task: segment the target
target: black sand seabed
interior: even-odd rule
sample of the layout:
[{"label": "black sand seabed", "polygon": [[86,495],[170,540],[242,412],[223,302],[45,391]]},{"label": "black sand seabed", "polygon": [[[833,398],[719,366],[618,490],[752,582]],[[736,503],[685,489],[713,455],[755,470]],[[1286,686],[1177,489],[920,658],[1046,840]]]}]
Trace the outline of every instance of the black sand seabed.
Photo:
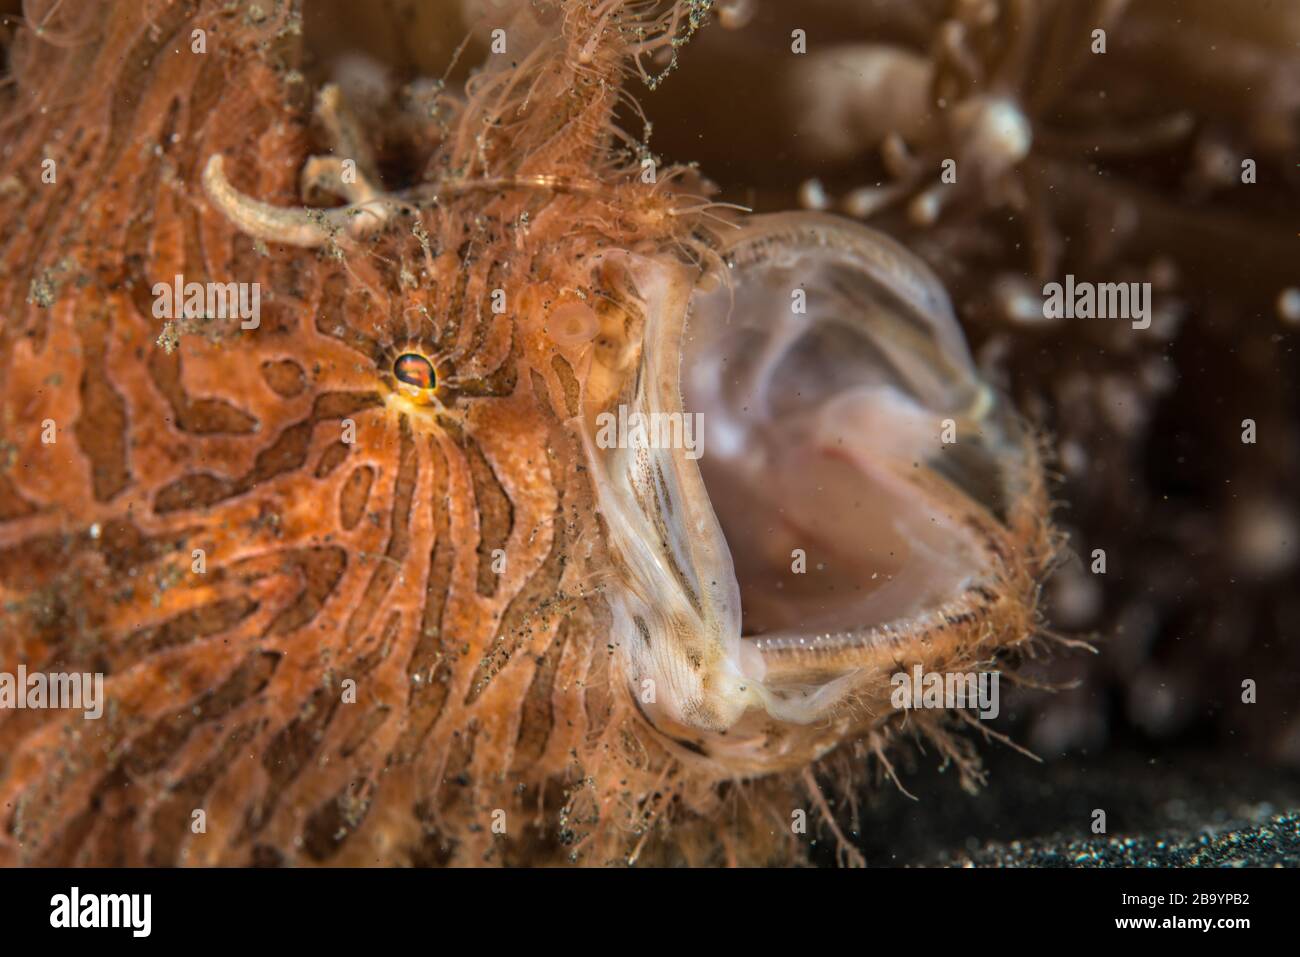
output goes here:
[{"label": "black sand seabed", "polygon": [[[987,754],[988,784],[975,796],[961,791],[953,771],[939,772],[933,758],[922,758],[901,781],[919,800],[909,799],[887,782],[861,797],[858,831],[850,835],[870,866],[1015,867],[1300,867],[1300,771],[1260,763],[1253,755],[1227,760],[1220,751],[1148,755],[1127,751],[1107,751],[1097,755],[1063,757],[1038,764],[1013,753]],[[824,829],[812,854],[817,865],[834,865],[834,847]],[[1106,812],[1106,833],[1091,832],[1096,810]],[[841,824],[848,816],[848,808],[840,806]]]},{"label": "black sand seabed", "polygon": [[1172,832],[1156,836],[1100,837],[1090,840],[1052,840],[1014,841],[1009,844],[991,843],[972,853],[958,854],[949,859],[935,862],[955,866],[996,867],[1300,867],[1300,810],[1268,817],[1260,824],[1244,824],[1224,829],[1217,825],[1207,825],[1201,833]]}]

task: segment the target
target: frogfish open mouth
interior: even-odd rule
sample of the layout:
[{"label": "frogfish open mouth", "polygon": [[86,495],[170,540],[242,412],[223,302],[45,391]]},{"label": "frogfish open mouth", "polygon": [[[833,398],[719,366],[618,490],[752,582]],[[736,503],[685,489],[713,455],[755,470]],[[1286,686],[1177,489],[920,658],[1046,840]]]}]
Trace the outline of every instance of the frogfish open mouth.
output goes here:
[{"label": "frogfish open mouth", "polygon": [[[1033,633],[1032,609],[1044,550],[1043,491],[1034,447],[1001,400],[976,374],[946,295],[926,266],[884,234],[820,213],[754,216],[723,237],[712,267],[694,275],[650,261],[630,264],[638,287],[639,359],[632,377],[595,377],[622,386],[615,397],[589,388],[584,417],[602,514],[608,526],[615,585],[608,590],[624,665],[647,719],[676,744],[738,775],[797,769],[890,716],[891,679],[903,661],[923,663],[925,672],[965,671],[993,661]],[[628,441],[601,443],[600,421],[613,428],[616,414]],[[700,424],[694,448],[671,439],[690,434],[691,421]],[[597,349],[593,364],[603,373],[606,353]]]},{"label": "frogfish open mouth", "polygon": [[[75,47],[26,30],[14,42],[0,213],[0,673],[102,677],[103,714],[56,707],[0,710],[0,863],[223,864],[745,863],[798,861],[809,837],[789,825],[799,807],[819,815],[855,860],[824,791],[891,767],[894,741],[920,735],[971,775],[976,765],[967,710],[899,708],[891,698],[898,673],[1012,673],[1038,634],[1037,588],[1053,554],[1036,440],[975,369],[945,291],[919,259],[881,233],[820,213],[744,216],[713,203],[694,170],[665,166],[616,122],[637,74],[656,85],[709,14],[708,2],[539,2],[489,5],[475,31],[492,51],[459,95],[439,88],[432,108],[400,117],[386,150],[426,150],[416,183],[386,183],[375,139],[329,85],[316,96],[314,140],[281,51],[301,41],[300,11],[287,3],[255,16],[221,0],[188,4],[66,3],[58,18]],[[256,287],[259,314],[232,314],[236,287]],[[42,184],[42,158],[53,149],[59,176]]]}]

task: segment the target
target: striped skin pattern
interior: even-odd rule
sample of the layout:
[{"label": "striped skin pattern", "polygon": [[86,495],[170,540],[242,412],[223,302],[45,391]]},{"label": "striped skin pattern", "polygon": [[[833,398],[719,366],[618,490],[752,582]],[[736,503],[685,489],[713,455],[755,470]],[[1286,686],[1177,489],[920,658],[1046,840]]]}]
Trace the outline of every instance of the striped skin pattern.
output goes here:
[{"label": "striped skin pattern", "polygon": [[[548,11],[551,34],[512,70],[484,72],[449,121],[432,168],[464,178],[562,176],[596,183],[601,194],[527,188],[457,194],[367,241],[319,251],[254,242],[211,206],[198,184],[205,159],[221,153],[233,184],[247,194],[287,208],[299,204],[296,176],[309,151],[307,119],[283,60],[301,25],[283,4],[259,19],[219,2],[83,4],[60,17],[68,44],[20,34],[10,64],[19,81],[3,111],[6,188],[0,192],[0,449],[0,664],[50,672],[103,671],[108,705],[99,722],[68,711],[9,711],[0,716],[0,864],[414,864],[622,860],[656,847],[655,822],[715,815],[724,800],[712,786],[685,788],[681,766],[646,731],[613,671],[600,583],[601,539],[578,440],[566,423],[576,416],[583,349],[555,346],[541,328],[548,305],[584,294],[603,296],[605,324],[630,324],[616,277],[583,264],[594,248],[675,243],[684,222],[664,214],[672,194],[639,182],[636,164],[613,154],[610,119],[626,57],[619,2]],[[212,318],[163,349],[151,287],[181,274],[188,281],[261,283],[260,327]],[[440,414],[392,405],[391,362],[413,348],[438,363]],[[46,154],[57,160],[55,184],[39,181]],[[189,51],[195,28],[207,30],[207,53]],[[509,310],[490,309],[492,289],[505,289]],[[55,422],[56,442],[40,441],[44,421]]]}]

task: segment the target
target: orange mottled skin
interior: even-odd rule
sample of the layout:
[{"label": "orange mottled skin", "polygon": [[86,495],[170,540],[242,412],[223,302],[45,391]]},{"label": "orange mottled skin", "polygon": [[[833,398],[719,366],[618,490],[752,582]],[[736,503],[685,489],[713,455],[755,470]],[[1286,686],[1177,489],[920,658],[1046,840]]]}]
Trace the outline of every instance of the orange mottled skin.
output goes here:
[{"label": "orange mottled skin", "polygon": [[[81,4],[79,15],[100,39],[74,56],[25,34],[14,59],[22,87],[7,105],[4,171],[15,178],[0,212],[4,472],[0,473],[0,663],[49,671],[104,671],[109,702],[100,722],[55,710],[0,715],[0,863],[414,863],[606,858],[627,853],[667,798],[668,758],[648,739],[628,764],[627,704],[611,672],[589,560],[600,544],[571,419],[583,349],[557,347],[542,331],[549,303],[600,291],[584,259],[600,246],[669,243],[671,192],[639,183],[636,166],[612,154],[609,115],[618,87],[623,43],[612,29],[575,80],[575,51],[590,39],[604,10],[575,5],[552,22],[553,37],[511,71],[480,75],[430,167],[464,177],[561,175],[593,184],[601,195],[525,188],[463,193],[368,241],[321,253],[272,244],[262,251],[209,205],[197,184],[204,160],[220,152],[237,188],[273,203],[296,205],[296,175],[309,151],[306,122],[272,50],[295,37],[290,14],[255,23],[210,4]],[[242,331],[235,320],[181,328],[176,351],[163,349],[151,288],[173,279],[261,283],[261,327]],[[392,360],[412,345],[439,364],[438,414],[387,403]],[[46,144],[59,164],[56,184],[39,182]],[[491,288],[504,288],[511,308],[498,316],[487,303]],[[189,52],[194,27],[209,30],[209,53]],[[54,289],[46,303],[31,302],[36,276]],[[191,833],[192,810],[206,811],[207,833]],[[508,812],[506,835],[491,832],[496,809]],[[56,422],[57,442],[41,443],[43,420]],[[193,550],[203,549],[207,570],[194,573]],[[484,126],[499,111],[510,133]],[[33,102],[60,105],[40,117]]]}]

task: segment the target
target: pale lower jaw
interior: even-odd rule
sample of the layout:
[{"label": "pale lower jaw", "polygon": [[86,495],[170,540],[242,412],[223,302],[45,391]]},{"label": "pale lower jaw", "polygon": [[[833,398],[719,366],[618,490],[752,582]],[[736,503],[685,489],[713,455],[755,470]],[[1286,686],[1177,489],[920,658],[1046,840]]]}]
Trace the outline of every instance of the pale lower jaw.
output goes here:
[{"label": "pale lower jaw", "polygon": [[[627,288],[625,334],[598,342],[584,399],[583,432],[610,546],[615,643],[632,694],[650,722],[689,751],[752,770],[804,759],[865,725],[860,704],[876,699],[900,660],[973,660],[988,651],[988,634],[1004,631],[1007,645],[1023,640],[1032,617],[1032,556],[1043,527],[1033,451],[976,375],[946,297],[929,271],[907,252],[881,235],[833,217],[800,214],[754,218],[720,250],[722,261],[703,277],[673,261],[618,253]],[[704,432],[691,437],[689,424],[701,420]]]}]

